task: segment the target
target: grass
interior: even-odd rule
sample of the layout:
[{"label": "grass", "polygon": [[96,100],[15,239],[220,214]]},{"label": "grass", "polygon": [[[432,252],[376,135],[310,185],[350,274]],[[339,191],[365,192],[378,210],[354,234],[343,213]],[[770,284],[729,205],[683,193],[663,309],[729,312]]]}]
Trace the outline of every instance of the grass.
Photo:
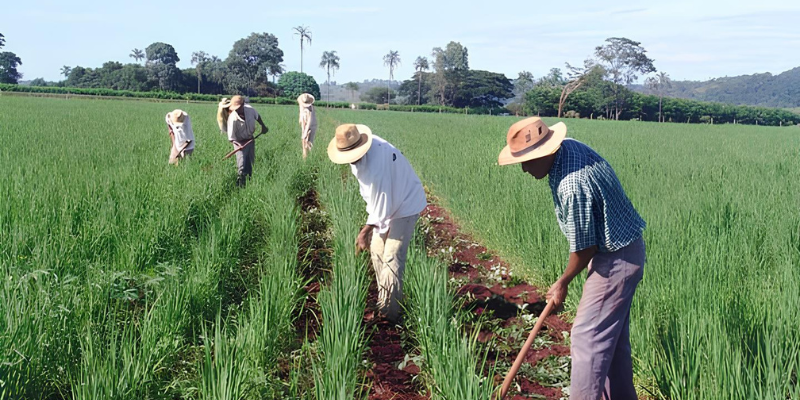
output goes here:
[{"label": "grass", "polygon": [[[797,381],[800,326],[791,319],[800,305],[800,278],[795,271],[800,262],[800,182],[786,178],[800,174],[800,135],[795,127],[776,128],[722,125],[713,126],[577,120],[568,120],[569,135],[591,145],[613,165],[630,199],[648,224],[644,234],[649,252],[644,279],[636,293],[631,318],[636,373],[646,381],[652,377],[654,395],[678,399],[705,398],[791,398],[799,390]],[[442,199],[460,224],[511,263],[515,271],[545,288],[559,277],[566,262],[568,247],[554,219],[552,198],[546,182],[535,181],[515,167],[500,167],[495,164],[509,126],[518,119],[495,117],[351,112],[329,111],[334,118],[364,124],[402,150],[433,193]],[[572,284],[568,299],[568,312],[573,312],[581,293],[582,277]],[[733,394],[731,387],[742,388]]]},{"label": "grass", "polygon": [[[320,171],[315,184],[334,232],[333,266],[320,295],[323,323],[318,343],[306,343],[317,358],[316,398],[353,398],[363,395],[364,309],[369,270],[366,259],[352,255],[354,237],[365,216],[357,186],[347,167],[334,167],[326,158],[325,149],[337,122],[365,123],[404,152],[422,179],[467,230],[512,264],[515,273],[545,287],[562,273],[568,249],[555,221],[549,187],[523,174],[518,167],[497,167],[496,158],[514,118],[318,109],[321,125],[316,147],[305,164],[298,155],[295,107],[260,107],[272,132],[258,143],[255,176],[245,190],[234,189],[234,163],[218,160],[230,146],[217,132],[212,105],[2,97],[0,101],[0,169],[0,268],[5,276],[0,291],[0,398],[284,398],[291,383],[279,382],[274,363],[298,348],[291,325],[296,316],[302,282],[297,265],[298,216],[292,187],[308,175],[296,172],[308,166]],[[800,307],[800,196],[797,128],[568,120],[569,135],[591,145],[613,165],[630,199],[647,222],[648,262],[630,314],[636,373],[654,397],[676,399],[727,398],[800,398],[800,326],[795,315]],[[427,293],[415,312],[441,311],[411,332],[427,355],[431,392],[444,398],[476,391],[442,388],[475,384],[468,372],[481,359],[447,316],[448,292],[419,278],[441,274],[420,256],[407,270],[411,293]],[[195,155],[175,168],[166,165],[168,143],[162,115],[179,106],[191,114],[199,144]],[[445,354],[455,357],[452,368],[461,378],[437,375],[434,359]],[[582,289],[579,278],[568,295],[568,312],[574,311]],[[452,334],[457,340],[445,343],[432,339]]]},{"label": "grass", "polygon": [[[259,141],[255,176],[246,189],[236,191],[234,162],[218,160],[231,146],[217,132],[212,106],[18,98],[0,100],[4,145],[0,152],[0,164],[7,173],[0,177],[0,190],[7,200],[0,204],[0,264],[6,278],[0,288],[0,398],[215,398],[282,397],[283,384],[274,380],[277,356],[289,351],[301,284],[297,269],[296,209],[288,187],[299,156],[281,151],[294,137],[273,135]],[[185,107],[193,117],[200,151],[177,167],[166,166],[168,143],[162,116],[174,107]],[[295,123],[286,113],[284,118],[266,118],[275,132],[286,132]],[[18,113],[19,109],[46,109],[48,113]]]}]

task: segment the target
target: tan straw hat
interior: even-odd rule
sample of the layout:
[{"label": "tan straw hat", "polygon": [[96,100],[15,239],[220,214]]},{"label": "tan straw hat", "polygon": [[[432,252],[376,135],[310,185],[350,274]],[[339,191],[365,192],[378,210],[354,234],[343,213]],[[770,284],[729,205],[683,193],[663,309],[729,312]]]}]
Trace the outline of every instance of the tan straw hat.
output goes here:
[{"label": "tan straw hat", "polygon": [[243,97],[239,95],[234,95],[230,100],[230,105],[229,110],[234,111],[241,107],[245,104],[244,98]]},{"label": "tan straw hat", "polygon": [[538,117],[532,117],[517,122],[510,127],[507,134],[507,146],[504,147],[499,155],[498,160],[498,165],[507,165],[514,164],[550,155],[556,152],[566,136],[567,128],[563,121],[549,127]]},{"label": "tan straw hat", "polygon": [[315,99],[313,95],[306,93],[302,93],[297,99],[298,103],[303,106],[306,106],[311,105],[314,103]]},{"label": "tan straw hat", "polygon": [[338,164],[345,164],[352,163],[360,159],[364,156],[371,146],[373,139],[371,130],[366,125],[356,124],[343,124],[336,127],[335,136],[328,145],[328,155],[332,162]]},{"label": "tan straw hat", "polygon": [[169,117],[173,124],[181,124],[184,122],[186,115],[183,110],[178,109],[176,109],[169,113]]}]

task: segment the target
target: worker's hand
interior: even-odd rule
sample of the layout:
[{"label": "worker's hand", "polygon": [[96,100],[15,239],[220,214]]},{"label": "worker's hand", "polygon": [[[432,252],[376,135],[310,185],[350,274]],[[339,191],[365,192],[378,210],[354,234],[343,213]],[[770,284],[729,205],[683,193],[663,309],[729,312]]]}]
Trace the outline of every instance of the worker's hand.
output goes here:
[{"label": "worker's hand", "polygon": [[372,232],[374,227],[370,225],[365,225],[361,230],[357,236],[355,245],[356,247],[356,254],[358,254],[362,251],[369,249]]},{"label": "worker's hand", "polygon": [[261,134],[264,134],[268,132],[268,130],[269,130],[267,126],[262,124],[261,126],[262,128],[261,130]]},{"label": "worker's hand", "polygon": [[568,285],[563,283],[559,280],[552,285],[548,291],[546,295],[546,299],[548,303],[554,302],[554,307],[558,307],[564,304],[568,291]]}]

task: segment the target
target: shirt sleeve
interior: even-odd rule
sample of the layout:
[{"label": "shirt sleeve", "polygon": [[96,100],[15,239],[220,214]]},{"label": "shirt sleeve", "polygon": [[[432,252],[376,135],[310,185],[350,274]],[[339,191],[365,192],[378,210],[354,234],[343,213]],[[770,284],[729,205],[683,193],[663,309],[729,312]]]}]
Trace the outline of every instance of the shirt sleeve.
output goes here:
[{"label": "shirt sleeve", "polygon": [[592,212],[593,202],[591,194],[583,185],[573,185],[567,193],[561,193],[559,196],[563,211],[564,227],[564,233],[569,243],[570,248],[570,252],[576,252],[598,244],[595,232],[595,223]]},{"label": "shirt sleeve", "polygon": [[391,177],[380,152],[377,151],[373,153],[365,155],[366,161],[365,165],[360,165],[358,169],[358,173],[357,177],[359,181],[361,193],[366,203],[366,209],[368,216],[366,224],[376,226],[379,233],[384,233],[388,230],[389,224],[389,219],[392,208]]}]

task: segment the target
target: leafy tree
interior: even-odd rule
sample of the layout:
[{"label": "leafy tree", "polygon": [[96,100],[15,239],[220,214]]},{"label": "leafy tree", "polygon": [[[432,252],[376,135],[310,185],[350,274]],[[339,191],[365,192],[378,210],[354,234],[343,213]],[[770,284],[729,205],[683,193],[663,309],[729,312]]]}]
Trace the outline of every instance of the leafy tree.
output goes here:
[{"label": "leafy tree", "polygon": [[226,61],[228,67],[227,86],[230,92],[242,92],[247,91],[249,95],[256,80],[266,81],[268,74],[278,68],[283,60],[283,52],[278,46],[278,40],[274,35],[267,33],[252,33],[251,35],[234,43]]},{"label": "leafy tree", "polygon": [[422,71],[428,71],[429,67],[428,59],[426,57],[418,56],[414,63],[415,70],[417,71],[418,79],[418,85],[417,96],[418,98],[417,105],[421,105]]},{"label": "leafy tree", "polygon": [[158,82],[158,86],[160,90],[174,90],[181,78],[180,71],[175,65],[180,60],[173,46],[162,42],[154,42],[145,49],[147,60],[146,64],[152,78]]},{"label": "leafy tree", "polygon": [[664,122],[663,118],[662,109],[662,102],[665,89],[671,88],[671,80],[669,76],[666,72],[662,71],[655,76],[654,77],[650,77],[645,81],[645,85],[651,90],[657,94],[659,98],[659,109],[658,113],[659,117],[659,122]]},{"label": "leafy tree", "polygon": [[459,90],[455,95],[453,102],[453,106],[461,108],[465,107],[478,108],[501,108],[506,100],[513,97],[513,84],[505,75],[481,70],[470,70],[463,72],[464,80]]},{"label": "leafy tree", "polygon": [[597,68],[603,68],[596,65],[594,61],[588,58],[584,63],[583,67],[574,67],[567,63],[566,66],[568,70],[568,81],[563,85],[560,97],[557,115],[559,119],[562,114],[563,108],[570,94],[571,94],[585,83],[586,83],[588,75]]},{"label": "leafy tree", "polygon": [[615,119],[619,119],[620,115],[623,111],[624,99],[620,94],[625,93],[619,89],[625,85],[629,85],[635,81],[640,74],[646,74],[657,71],[653,64],[653,60],[647,57],[645,49],[638,42],[625,38],[613,37],[606,39],[606,45],[595,47],[595,54],[599,60],[605,67],[611,82],[614,82],[615,112]]},{"label": "leafy tree", "polygon": [[298,35],[300,39],[301,55],[301,65],[300,72],[303,73],[303,52],[304,48],[303,44],[305,40],[309,44],[311,44],[312,38],[312,33],[309,27],[301,25],[293,28],[295,32],[294,35]]},{"label": "leafy tree", "polygon": [[5,41],[4,35],[1,32],[0,34],[0,49],[4,47]]},{"label": "leafy tree", "polygon": [[[389,77],[390,83],[393,79],[393,71],[401,62],[400,56],[398,51],[391,50],[383,57],[384,65],[388,67],[390,72]],[[391,89],[387,84],[387,94],[388,98],[386,103],[388,104],[391,98]]]},{"label": "leafy tree", "polygon": [[72,68],[68,66],[64,65],[61,69],[61,74],[66,78],[67,78],[72,70]]},{"label": "leafy tree", "polygon": [[[434,73],[417,72],[410,79],[403,81],[398,90],[398,96],[403,96],[410,102],[406,104],[422,104],[435,103],[431,96],[434,92],[432,87],[433,83]],[[417,98],[416,103],[412,100]],[[421,93],[421,100],[419,94]]]},{"label": "leafy tree", "polygon": [[312,76],[301,72],[291,71],[281,75],[278,81],[278,86],[285,96],[292,98],[296,98],[303,93],[307,93],[312,94],[316,98],[320,98],[320,91],[319,86]]},{"label": "leafy tree", "polygon": [[520,71],[517,78],[514,82],[514,92],[515,96],[518,100],[522,100],[522,99],[527,92],[532,89],[535,83],[533,74],[528,71]]},{"label": "leafy tree", "polygon": [[321,58],[320,67],[326,69],[327,75],[327,79],[326,83],[328,94],[328,101],[330,101],[330,83],[331,69],[336,70],[338,70],[340,66],[339,61],[340,60],[338,55],[336,55],[336,51],[324,51]]},{"label": "leafy tree", "polygon": [[376,86],[370,89],[366,92],[361,95],[360,98],[362,101],[371,103],[380,104],[388,104],[391,97],[394,91],[390,89],[385,90],[381,87]]},{"label": "leafy tree", "polygon": [[356,93],[359,89],[359,85],[357,83],[353,82],[349,82],[344,85],[345,89],[350,91],[351,93],[351,98],[354,102],[355,100],[355,91]]},{"label": "leafy tree", "polygon": [[432,97],[438,98],[438,103],[442,105],[453,105],[457,93],[466,78],[466,73],[469,69],[468,54],[468,49],[457,42],[451,41],[444,49],[437,47],[432,50],[433,63],[434,73]]},{"label": "leafy tree", "polygon": [[154,42],[145,49],[147,61],[149,63],[153,63],[158,62],[158,63],[175,65],[180,60],[173,46],[169,44],[161,42]]},{"label": "leafy tree", "polygon": [[191,64],[196,65],[197,81],[197,93],[200,93],[202,77],[202,67],[209,59],[208,55],[203,51],[197,51],[192,53]]},{"label": "leafy tree", "polygon": [[138,62],[145,58],[145,53],[141,50],[137,48],[134,48],[129,56],[134,59]]},{"label": "leafy tree", "polygon": [[17,67],[22,64],[21,60],[14,52],[2,52],[0,55],[0,83],[15,84],[23,77],[22,73],[18,72]]},{"label": "leafy tree", "polygon": [[41,87],[48,86],[47,82],[43,78],[39,77],[41,78],[37,78],[33,79],[30,83],[30,86],[34,86]]}]

